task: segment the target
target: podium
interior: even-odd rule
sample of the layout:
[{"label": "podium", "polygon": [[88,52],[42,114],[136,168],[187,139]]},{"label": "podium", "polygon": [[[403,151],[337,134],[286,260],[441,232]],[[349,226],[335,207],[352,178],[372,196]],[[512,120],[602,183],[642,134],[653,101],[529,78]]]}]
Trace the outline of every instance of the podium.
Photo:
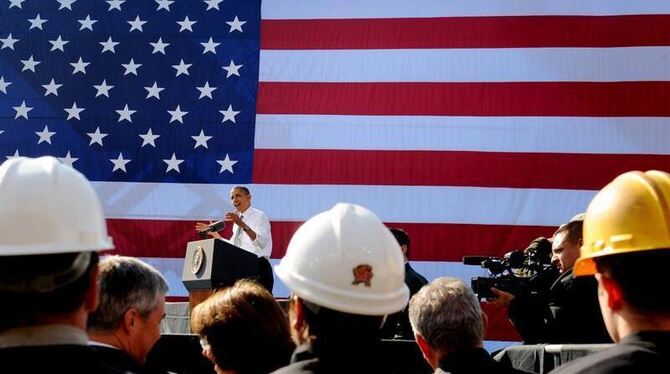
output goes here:
[{"label": "podium", "polygon": [[191,241],[187,245],[182,276],[182,281],[185,287],[189,292],[189,305],[191,312],[194,307],[212,294],[216,289],[231,286],[238,280],[244,278],[258,278],[258,260],[257,256],[226,241],[215,239],[206,239],[197,241]]}]

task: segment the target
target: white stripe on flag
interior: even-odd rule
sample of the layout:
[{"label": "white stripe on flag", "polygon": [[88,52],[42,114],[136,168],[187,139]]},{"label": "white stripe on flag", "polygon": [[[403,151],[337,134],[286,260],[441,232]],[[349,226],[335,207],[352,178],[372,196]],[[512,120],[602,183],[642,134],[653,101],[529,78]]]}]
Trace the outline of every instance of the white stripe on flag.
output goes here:
[{"label": "white stripe on flag", "polygon": [[259,81],[264,82],[595,82],[626,81],[657,81],[670,79],[670,70],[666,67],[670,60],[670,47],[627,47],[623,48],[525,48],[451,49],[337,50],[262,50],[260,56]]}]

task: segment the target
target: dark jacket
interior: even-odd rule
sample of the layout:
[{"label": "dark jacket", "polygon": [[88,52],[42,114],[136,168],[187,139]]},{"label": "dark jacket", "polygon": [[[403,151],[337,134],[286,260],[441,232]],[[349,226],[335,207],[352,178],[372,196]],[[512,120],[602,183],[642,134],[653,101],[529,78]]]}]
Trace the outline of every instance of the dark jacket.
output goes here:
[{"label": "dark jacket", "polygon": [[[320,360],[315,353],[311,344],[303,344],[294,351],[290,364],[273,372],[275,374],[293,374],[297,373],[310,374],[322,374],[349,373],[353,374],[360,373],[378,373],[381,365],[380,347],[378,345],[369,347],[365,351],[361,350],[352,351],[344,349],[339,352],[329,352],[330,360],[326,361]],[[354,335],[351,339],[355,339]]]},{"label": "dark jacket", "polygon": [[91,347],[106,365],[110,366],[119,370],[139,374],[164,374],[168,371],[164,371],[148,368],[140,364],[127,354],[125,351],[115,348],[97,345],[92,345]]},{"label": "dark jacket", "polygon": [[[414,338],[413,333],[409,319],[409,309],[407,304],[402,311],[388,316],[382,328],[382,338],[392,339],[395,338],[413,340]],[[405,283],[408,287],[410,292],[410,298],[419,291],[422,287],[428,283],[427,279],[413,269],[408,261],[405,265]]]},{"label": "dark jacket", "polygon": [[467,374],[477,373],[484,374],[505,374],[528,373],[517,369],[514,369],[507,365],[494,360],[487,351],[482,348],[475,348],[469,351],[453,352],[443,357],[440,361],[439,366],[434,373]]},{"label": "dark jacket", "polygon": [[24,374],[37,373],[55,373],[82,374],[99,373],[103,374],[108,373],[121,373],[123,372],[110,367],[104,364],[96,353],[90,347],[83,345],[51,345],[47,346],[27,346],[7,348],[0,349],[0,362],[2,366],[1,373],[20,373]]},{"label": "dark jacket", "polygon": [[618,373],[644,374],[651,373],[668,373],[667,358],[670,354],[670,331],[660,332],[648,331],[629,335],[613,346],[603,351],[577,359],[559,367],[551,372],[556,374],[569,373],[583,374]]},{"label": "dark jacket", "polygon": [[602,318],[597,296],[597,283],[594,277],[573,277],[572,269],[560,275],[550,288],[548,295],[517,295],[509,305],[509,317],[526,344],[549,343],[571,343],[575,344],[596,343],[612,343],[611,339],[608,334]]}]

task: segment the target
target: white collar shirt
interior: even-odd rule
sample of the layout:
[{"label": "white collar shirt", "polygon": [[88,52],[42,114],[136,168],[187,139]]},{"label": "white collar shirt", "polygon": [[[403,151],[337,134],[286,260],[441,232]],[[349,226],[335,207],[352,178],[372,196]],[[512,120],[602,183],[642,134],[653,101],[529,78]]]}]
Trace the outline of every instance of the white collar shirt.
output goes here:
[{"label": "white collar shirt", "polygon": [[229,241],[231,243],[236,244],[236,237],[240,237],[238,246],[243,249],[255,254],[259,257],[263,257],[270,258],[272,251],[272,241],[270,223],[266,215],[261,211],[252,207],[250,207],[241,214],[242,221],[256,233],[256,239],[252,241],[248,234],[244,232],[240,226],[234,224],[232,235]]}]

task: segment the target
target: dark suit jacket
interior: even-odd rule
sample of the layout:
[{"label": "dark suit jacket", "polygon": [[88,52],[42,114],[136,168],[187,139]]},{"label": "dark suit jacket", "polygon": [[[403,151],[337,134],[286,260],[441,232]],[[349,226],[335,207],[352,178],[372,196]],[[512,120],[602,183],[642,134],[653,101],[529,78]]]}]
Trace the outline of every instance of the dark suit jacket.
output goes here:
[{"label": "dark suit jacket", "polygon": [[670,354],[670,331],[661,332],[647,331],[627,336],[614,346],[603,351],[580,358],[561,366],[550,373],[570,373],[583,374],[616,373],[646,374],[651,373],[668,373],[667,358]]},{"label": "dark suit jacket", "polygon": [[2,373],[67,373],[71,374],[110,373],[121,373],[123,372],[105,365],[97,354],[90,347],[83,345],[53,345],[49,346],[31,346],[6,348],[0,349],[0,362],[2,366]]},{"label": "dark suit jacket", "polygon": [[104,346],[92,345],[91,347],[103,361],[107,365],[119,370],[126,372],[130,372],[138,374],[162,374],[167,372],[163,371],[159,371],[147,368],[143,365],[140,364],[130,357],[127,353],[122,350]]},{"label": "dark suit jacket", "polygon": [[[408,314],[409,312],[407,304],[402,311],[388,316],[382,329],[382,336],[389,339],[396,338],[414,340],[413,333]],[[413,269],[408,261],[405,265],[405,283],[408,287],[410,292],[410,298],[419,291],[422,287],[428,283],[427,279]]]},{"label": "dark suit jacket", "polygon": [[550,288],[548,297],[542,297],[519,295],[509,304],[509,317],[526,344],[547,343],[571,343],[575,344],[590,343],[612,343],[605,327],[598,302],[597,293],[597,283],[594,277],[573,277],[572,269],[560,275]]}]

